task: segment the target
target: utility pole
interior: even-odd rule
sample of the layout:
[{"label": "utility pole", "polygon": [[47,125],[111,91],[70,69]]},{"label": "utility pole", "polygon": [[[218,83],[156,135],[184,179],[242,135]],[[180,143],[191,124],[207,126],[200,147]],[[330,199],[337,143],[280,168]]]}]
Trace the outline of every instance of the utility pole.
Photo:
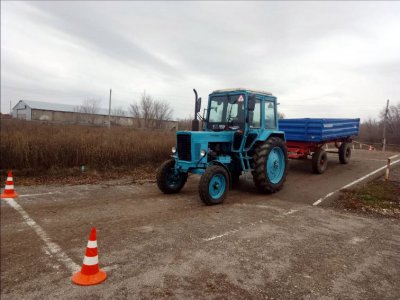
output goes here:
[{"label": "utility pole", "polygon": [[383,142],[382,151],[385,152],[386,150],[386,131],[387,121],[389,105],[389,98],[387,101],[387,104],[385,112],[383,128]]},{"label": "utility pole", "polygon": [[111,99],[112,91],[110,88],[109,101],[109,108],[108,123],[108,128],[111,128]]}]

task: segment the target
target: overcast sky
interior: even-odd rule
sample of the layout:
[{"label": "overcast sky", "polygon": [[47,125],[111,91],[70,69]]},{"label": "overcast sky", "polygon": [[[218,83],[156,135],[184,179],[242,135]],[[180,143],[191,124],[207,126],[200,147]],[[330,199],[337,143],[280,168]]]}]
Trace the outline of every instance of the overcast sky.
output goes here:
[{"label": "overcast sky", "polygon": [[126,107],[138,99],[143,90],[157,98],[172,103],[175,118],[189,117],[193,110],[193,87],[205,99],[212,90],[233,87],[244,87],[269,91],[279,98],[279,109],[288,117],[376,117],[388,98],[394,103],[400,102],[400,2],[207,2],[74,2],[47,1],[43,2],[7,2],[1,1],[1,111],[8,112],[11,99],[13,106],[20,99],[65,103],[78,105],[86,98],[97,98],[107,108],[109,88],[113,88],[113,105]]}]

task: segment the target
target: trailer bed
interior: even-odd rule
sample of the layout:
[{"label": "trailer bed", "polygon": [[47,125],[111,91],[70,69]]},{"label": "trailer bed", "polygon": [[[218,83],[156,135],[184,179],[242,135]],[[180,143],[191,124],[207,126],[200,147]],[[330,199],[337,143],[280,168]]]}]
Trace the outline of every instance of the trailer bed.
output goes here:
[{"label": "trailer bed", "polygon": [[352,137],[358,135],[360,119],[342,119],[304,118],[297,119],[283,119],[279,120],[279,129],[285,132],[286,141],[311,142],[318,143],[339,140]]},{"label": "trailer bed", "polygon": [[326,170],[328,158],[323,146],[329,143],[334,142],[339,158],[340,163],[345,164],[349,162],[351,154],[351,149],[350,145],[353,137],[358,135],[359,131],[359,125],[360,119],[326,119],[307,118],[303,119],[285,119],[279,120],[279,129],[285,132],[288,157],[292,159],[306,159],[311,156],[312,166],[313,173],[322,174]]}]

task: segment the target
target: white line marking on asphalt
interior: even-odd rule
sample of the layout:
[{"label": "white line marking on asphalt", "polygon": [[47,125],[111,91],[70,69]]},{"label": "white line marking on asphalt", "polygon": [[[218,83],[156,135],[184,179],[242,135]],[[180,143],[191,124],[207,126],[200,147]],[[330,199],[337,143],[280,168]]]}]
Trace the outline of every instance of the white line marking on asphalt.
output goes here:
[{"label": "white line marking on asphalt", "polygon": [[4,200],[12,207],[18,212],[20,213],[24,220],[26,224],[33,228],[37,234],[45,243],[47,247],[51,254],[52,254],[56,257],[58,261],[64,264],[66,268],[73,272],[79,271],[80,267],[62,251],[61,247],[57,244],[51,241],[51,240],[44,230],[36,223],[18,203],[12,198],[5,198]]},{"label": "white line marking on asphalt", "polygon": [[299,210],[290,209],[288,212],[284,213],[284,215],[289,215],[293,214]]},{"label": "white line marking on asphalt", "polygon": [[235,205],[234,203],[234,206],[249,207],[259,208],[273,210],[281,210],[279,209],[278,208],[265,205],[253,204],[240,203],[236,203]]},{"label": "white line marking on asphalt", "polygon": [[[252,222],[245,225],[241,226],[237,229],[234,229],[226,232],[219,235],[215,235],[208,238],[205,238],[202,240],[207,241],[211,241],[237,232],[250,227],[253,226],[255,226],[263,223],[263,220],[260,220],[256,222]],[[282,214],[285,215],[290,215],[296,213],[294,212],[298,212],[298,210],[291,209],[287,212]],[[267,206],[257,205],[247,205],[252,207],[257,206],[262,206],[263,208],[267,208]],[[245,204],[237,204],[239,205],[243,205],[248,206]]]},{"label": "white line marking on asphalt", "polygon": [[388,160],[386,159],[365,159],[363,158],[360,160],[365,161],[380,161],[385,162]]},{"label": "white line marking on asphalt", "polygon": [[240,230],[239,229],[235,229],[224,233],[220,235],[213,236],[209,238],[204,239],[205,241],[209,241],[214,240],[218,238],[224,237],[225,236],[236,232]]},{"label": "white line marking on asphalt", "polygon": [[[352,182],[334,191],[329,193],[323,197],[319,199],[313,203],[313,206],[319,205],[323,201],[336,193],[343,189],[345,189],[355,184],[360,182],[373,175],[379,172],[380,171],[384,170],[387,166],[386,165],[382,167],[381,167],[374,171]],[[390,165],[391,166],[399,162],[400,162],[400,160],[395,160],[397,161],[393,161]],[[393,157],[397,157],[399,155],[397,155]]]},{"label": "white line marking on asphalt", "polygon": [[19,195],[19,197],[27,197],[36,196],[49,195],[58,193],[62,193],[58,191],[55,192],[40,193],[38,194],[29,194]]},{"label": "white line marking on asphalt", "polygon": [[400,154],[396,154],[398,155],[394,155],[390,157],[389,158],[389,159],[393,159],[399,156],[400,156]]},{"label": "white line marking on asphalt", "polygon": [[102,268],[101,269],[107,272],[118,268],[120,266],[117,264],[115,265],[106,266]]}]

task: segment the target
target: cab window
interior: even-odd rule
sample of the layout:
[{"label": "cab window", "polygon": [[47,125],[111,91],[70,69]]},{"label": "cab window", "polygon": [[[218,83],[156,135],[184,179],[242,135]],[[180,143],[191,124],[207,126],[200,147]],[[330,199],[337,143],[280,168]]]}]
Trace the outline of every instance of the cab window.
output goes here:
[{"label": "cab window", "polygon": [[255,104],[255,108],[253,112],[250,112],[250,127],[253,128],[260,128],[261,126],[261,101],[257,99],[256,98]]},{"label": "cab window", "polygon": [[266,101],[265,104],[265,128],[269,129],[273,129],[276,127],[275,112],[275,106],[274,102],[268,101]]}]

